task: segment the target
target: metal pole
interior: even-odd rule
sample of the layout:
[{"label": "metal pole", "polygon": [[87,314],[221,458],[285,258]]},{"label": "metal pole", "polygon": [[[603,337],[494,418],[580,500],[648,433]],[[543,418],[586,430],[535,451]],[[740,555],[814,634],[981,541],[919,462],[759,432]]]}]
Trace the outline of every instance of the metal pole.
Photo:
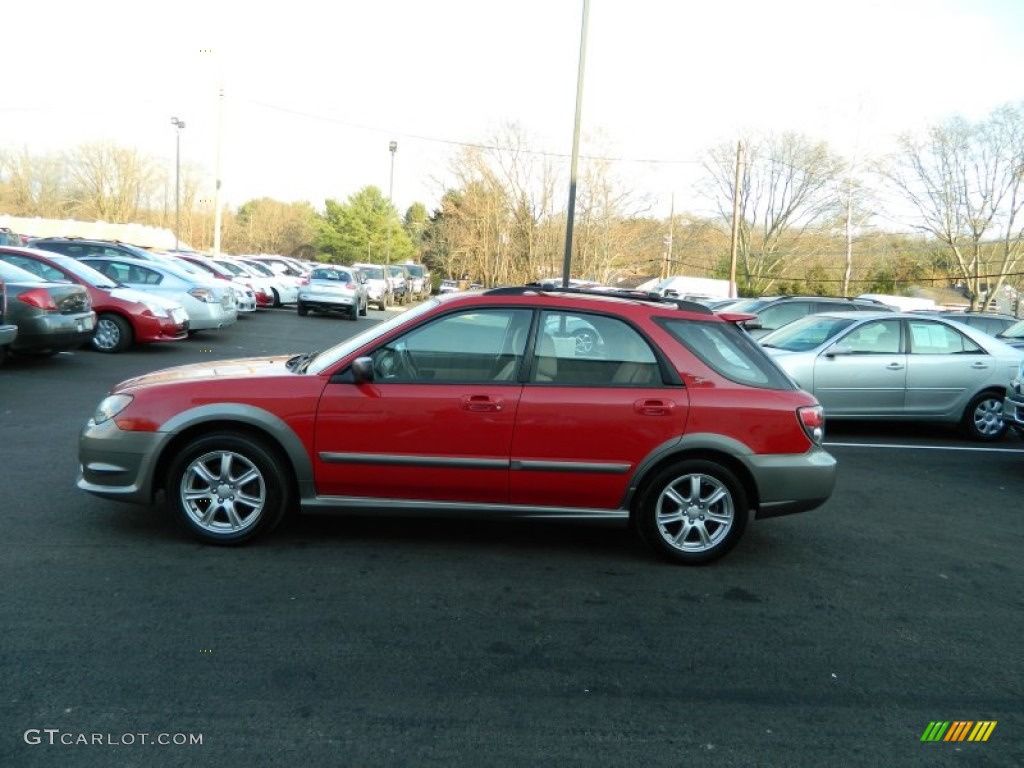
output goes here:
[{"label": "metal pole", "polygon": [[386,264],[390,265],[390,243],[391,235],[390,218],[391,208],[393,205],[393,192],[394,164],[395,156],[397,149],[397,141],[393,140],[389,142],[389,150],[391,157],[390,169],[389,192],[388,199],[389,205],[389,209],[387,213],[386,232]]},{"label": "metal pole", "polygon": [[562,287],[568,287],[570,278],[574,217],[577,181],[577,171],[580,127],[581,119],[586,45],[589,11],[589,0],[583,0],[583,11],[579,57],[577,87],[569,193],[565,249],[563,265]]},{"label": "metal pole", "polygon": [[171,117],[171,123],[175,126],[176,134],[176,173],[175,196],[175,209],[176,213],[175,226],[175,251],[179,250],[180,226],[180,140],[181,130],[185,128],[185,122],[180,120],[176,117]]},{"label": "metal pole", "polygon": [[732,298],[738,298],[738,292],[736,282],[737,258],[739,226],[739,215],[741,172],[741,168],[743,160],[743,143],[739,140],[737,148],[734,189],[732,232],[730,254],[730,294]]}]

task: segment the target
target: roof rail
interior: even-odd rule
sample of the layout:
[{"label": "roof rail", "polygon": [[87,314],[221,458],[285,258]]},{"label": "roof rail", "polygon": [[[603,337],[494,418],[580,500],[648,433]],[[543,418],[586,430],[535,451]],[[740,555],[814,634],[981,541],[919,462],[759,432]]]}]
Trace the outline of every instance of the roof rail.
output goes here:
[{"label": "roof rail", "polygon": [[531,293],[567,294],[588,296],[607,297],[671,305],[681,310],[710,315],[715,315],[712,309],[700,303],[670,297],[666,297],[654,292],[623,289],[584,288],[553,286],[547,284],[529,283],[522,286],[510,286],[494,288],[484,291],[485,295],[496,296],[505,295],[510,296]]}]

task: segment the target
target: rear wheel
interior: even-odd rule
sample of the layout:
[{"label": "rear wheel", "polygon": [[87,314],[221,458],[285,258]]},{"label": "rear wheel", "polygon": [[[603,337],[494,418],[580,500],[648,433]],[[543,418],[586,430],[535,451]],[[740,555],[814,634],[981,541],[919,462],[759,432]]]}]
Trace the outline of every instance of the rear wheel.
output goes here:
[{"label": "rear wheel", "polygon": [[97,351],[107,353],[119,353],[131,346],[133,339],[133,332],[130,323],[118,315],[111,313],[104,313],[98,317],[94,334],[91,341],[93,348]]},{"label": "rear wheel", "polygon": [[974,398],[965,410],[964,416],[961,424],[963,430],[968,437],[974,440],[986,442],[1001,439],[1005,434],[1008,428],[1003,418],[1003,395],[992,392],[981,394]]},{"label": "rear wheel", "polygon": [[297,312],[298,316],[307,316],[309,311],[307,306],[303,302],[299,301],[297,304]]},{"label": "rear wheel", "polygon": [[166,495],[174,518],[190,535],[204,542],[218,544],[237,544],[270,530],[280,522],[290,502],[290,486],[280,458],[262,440],[241,434],[227,433],[202,437],[191,442],[180,452],[169,470],[166,483]]},{"label": "rear wheel", "polygon": [[677,564],[701,564],[715,560],[730,550],[743,535],[748,515],[747,500],[742,486],[733,473],[721,465],[706,460],[687,460],[667,467],[655,476],[635,508],[635,526],[645,543],[661,556]]},{"label": "rear wheel", "polygon": [[359,311],[359,315],[365,316],[368,314],[368,310],[369,304],[367,300],[367,303],[361,306],[360,310]]}]

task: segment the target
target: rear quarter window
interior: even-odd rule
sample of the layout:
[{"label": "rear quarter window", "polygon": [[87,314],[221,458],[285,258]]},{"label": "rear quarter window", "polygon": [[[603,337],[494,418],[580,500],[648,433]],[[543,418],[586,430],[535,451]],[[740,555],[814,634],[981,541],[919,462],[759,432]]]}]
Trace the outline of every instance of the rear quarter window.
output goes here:
[{"label": "rear quarter window", "polygon": [[737,383],[760,388],[782,390],[793,390],[795,386],[760,346],[746,333],[730,323],[674,319],[663,320],[664,328],[687,349],[709,367],[724,377]]}]

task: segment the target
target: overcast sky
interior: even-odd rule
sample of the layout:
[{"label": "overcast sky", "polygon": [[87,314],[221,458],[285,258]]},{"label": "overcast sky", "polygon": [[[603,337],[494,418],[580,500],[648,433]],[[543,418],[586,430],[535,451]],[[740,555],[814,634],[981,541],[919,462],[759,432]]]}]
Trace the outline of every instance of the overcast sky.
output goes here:
[{"label": "overcast sky", "polygon": [[[341,200],[370,183],[388,193],[391,158],[387,144],[394,139],[394,203],[402,211],[415,200],[434,206],[449,179],[449,159],[461,143],[487,143],[504,123],[518,122],[533,148],[566,157],[571,151],[583,0],[421,0],[255,3],[182,0],[158,5],[110,0],[14,0],[5,8],[0,148],[43,153],[101,139],[136,148],[174,166],[173,115],[185,121],[181,161],[213,180],[217,145],[218,83],[225,85],[221,175],[226,202],[236,205],[254,197],[309,201],[319,208],[327,197]],[[692,180],[707,147],[747,132],[793,130],[827,140],[841,153],[881,151],[895,135],[955,115],[977,119],[1001,104],[1024,101],[1024,0],[591,0],[583,98],[581,152],[622,158],[615,170],[654,199],[656,214],[666,214],[670,197],[693,201]]]}]

